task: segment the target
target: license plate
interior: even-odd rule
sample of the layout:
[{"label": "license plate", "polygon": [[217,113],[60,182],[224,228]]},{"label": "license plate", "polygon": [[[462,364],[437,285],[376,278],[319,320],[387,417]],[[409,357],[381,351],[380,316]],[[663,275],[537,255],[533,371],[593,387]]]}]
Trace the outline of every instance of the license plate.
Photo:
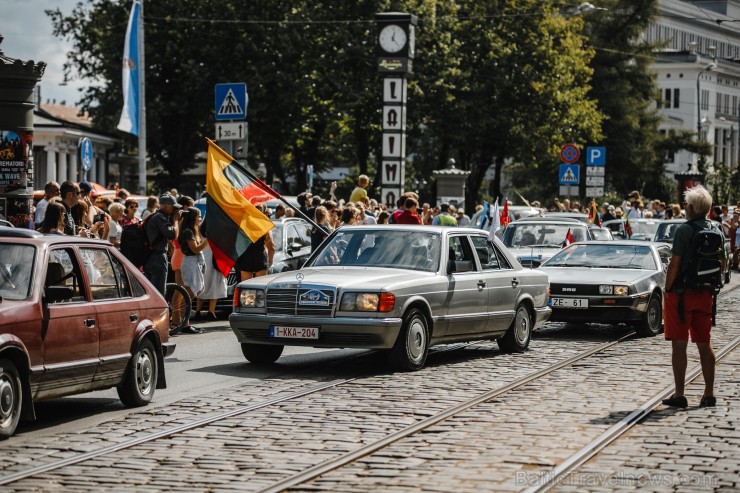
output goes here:
[{"label": "license plate", "polygon": [[557,308],[566,308],[585,309],[589,307],[588,299],[584,298],[551,298],[550,306]]},{"label": "license plate", "polygon": [[270,330],[270,337],[281,338],[310,339],[319,339],[319,327],[299,327],[281,326],[271,325]]}]

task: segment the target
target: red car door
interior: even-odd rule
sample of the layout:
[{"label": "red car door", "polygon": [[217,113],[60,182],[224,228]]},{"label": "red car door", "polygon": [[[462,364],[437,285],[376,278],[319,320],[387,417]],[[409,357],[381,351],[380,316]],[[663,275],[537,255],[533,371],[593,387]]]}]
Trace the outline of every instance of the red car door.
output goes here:
[{"label": "red car door", "polygon": [[122,379],[131,354],[132,341],[138,324],[140,308],[138,303],[133,297],[128,275],[123,263],[112,254],[107,247],[90,247],[80,248],[81,256],[85,264],[90,266],[86,269],[93,303],[97,318],[100,341],[99,353],[101,364],[94,378],[94,385],[117,385]]},{"label": "red car door", "polygon": [[[63,395],[88,390],[99,363],[99,335],[94,308],[88,297],[87,289],[73,247],[51,249],[49,253],[48,262],[39,268],[45,270],[42,329],[44,374],[41,378],[36,397],[38,399]],[[53,301],[46,295],[50,287],[68,288],[68,296]]]}]

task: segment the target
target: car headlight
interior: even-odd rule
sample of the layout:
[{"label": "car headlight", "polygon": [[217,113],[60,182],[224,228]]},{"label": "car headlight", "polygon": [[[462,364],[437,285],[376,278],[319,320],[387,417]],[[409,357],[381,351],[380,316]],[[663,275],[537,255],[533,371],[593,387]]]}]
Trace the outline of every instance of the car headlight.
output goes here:
[{"label": "car headlight", "polygon": [[395,301],[395,296],[390,293],[345,293],[342,297],[339,310],[344,311],[373,311],[388,312],[393,309]]},{"label": "car headlight", "polygon": [[629,294],[629,287],[620,285],[599,285],[599,295],[608,295],[623,296]]},{"label": "car headlight", "polygon": [[624,296],[629,294],[629,287],[627,286],[614,286],[614,295],[620,296]]},{"label": "car headlight", "polygon": [[265,294],[264,290],[258,289],[239,289],[238,305],[239,307],[254,308],[265,308]]}]

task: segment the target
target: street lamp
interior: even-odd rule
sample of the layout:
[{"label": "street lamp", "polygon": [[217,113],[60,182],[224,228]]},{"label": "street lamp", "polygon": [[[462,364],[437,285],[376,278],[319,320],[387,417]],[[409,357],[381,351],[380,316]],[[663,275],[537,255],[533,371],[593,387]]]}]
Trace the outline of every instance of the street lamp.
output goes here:
[{"label": "street lamp", "polygon": [[717,66],[715,62],[711,62],[703,69],[699,73],[697,77],[697,84],[696,82],[697,90],[697,140],[701,140],[701,128],[702,124],[701,113],[701,97],[700,80],[702,75],[707,72],[713,71]]}]

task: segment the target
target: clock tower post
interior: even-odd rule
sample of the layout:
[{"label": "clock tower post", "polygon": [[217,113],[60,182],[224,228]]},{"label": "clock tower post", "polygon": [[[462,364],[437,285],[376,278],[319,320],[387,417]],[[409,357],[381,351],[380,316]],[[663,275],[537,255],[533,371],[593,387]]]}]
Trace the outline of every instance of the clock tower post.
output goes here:
[{"label": "clock tower post", "polygon": [[383,75],[382,89],[383,93],[381,169],[381,201],[389,206],[394,206],[404,190],[405,174],[407,78],[412,72],[413,61],[415,53],[415,31],[418,17],[407,13],[390,12],[376,14],[376,21],[378,28],[378,41],[377,48],[379,72]]}]

